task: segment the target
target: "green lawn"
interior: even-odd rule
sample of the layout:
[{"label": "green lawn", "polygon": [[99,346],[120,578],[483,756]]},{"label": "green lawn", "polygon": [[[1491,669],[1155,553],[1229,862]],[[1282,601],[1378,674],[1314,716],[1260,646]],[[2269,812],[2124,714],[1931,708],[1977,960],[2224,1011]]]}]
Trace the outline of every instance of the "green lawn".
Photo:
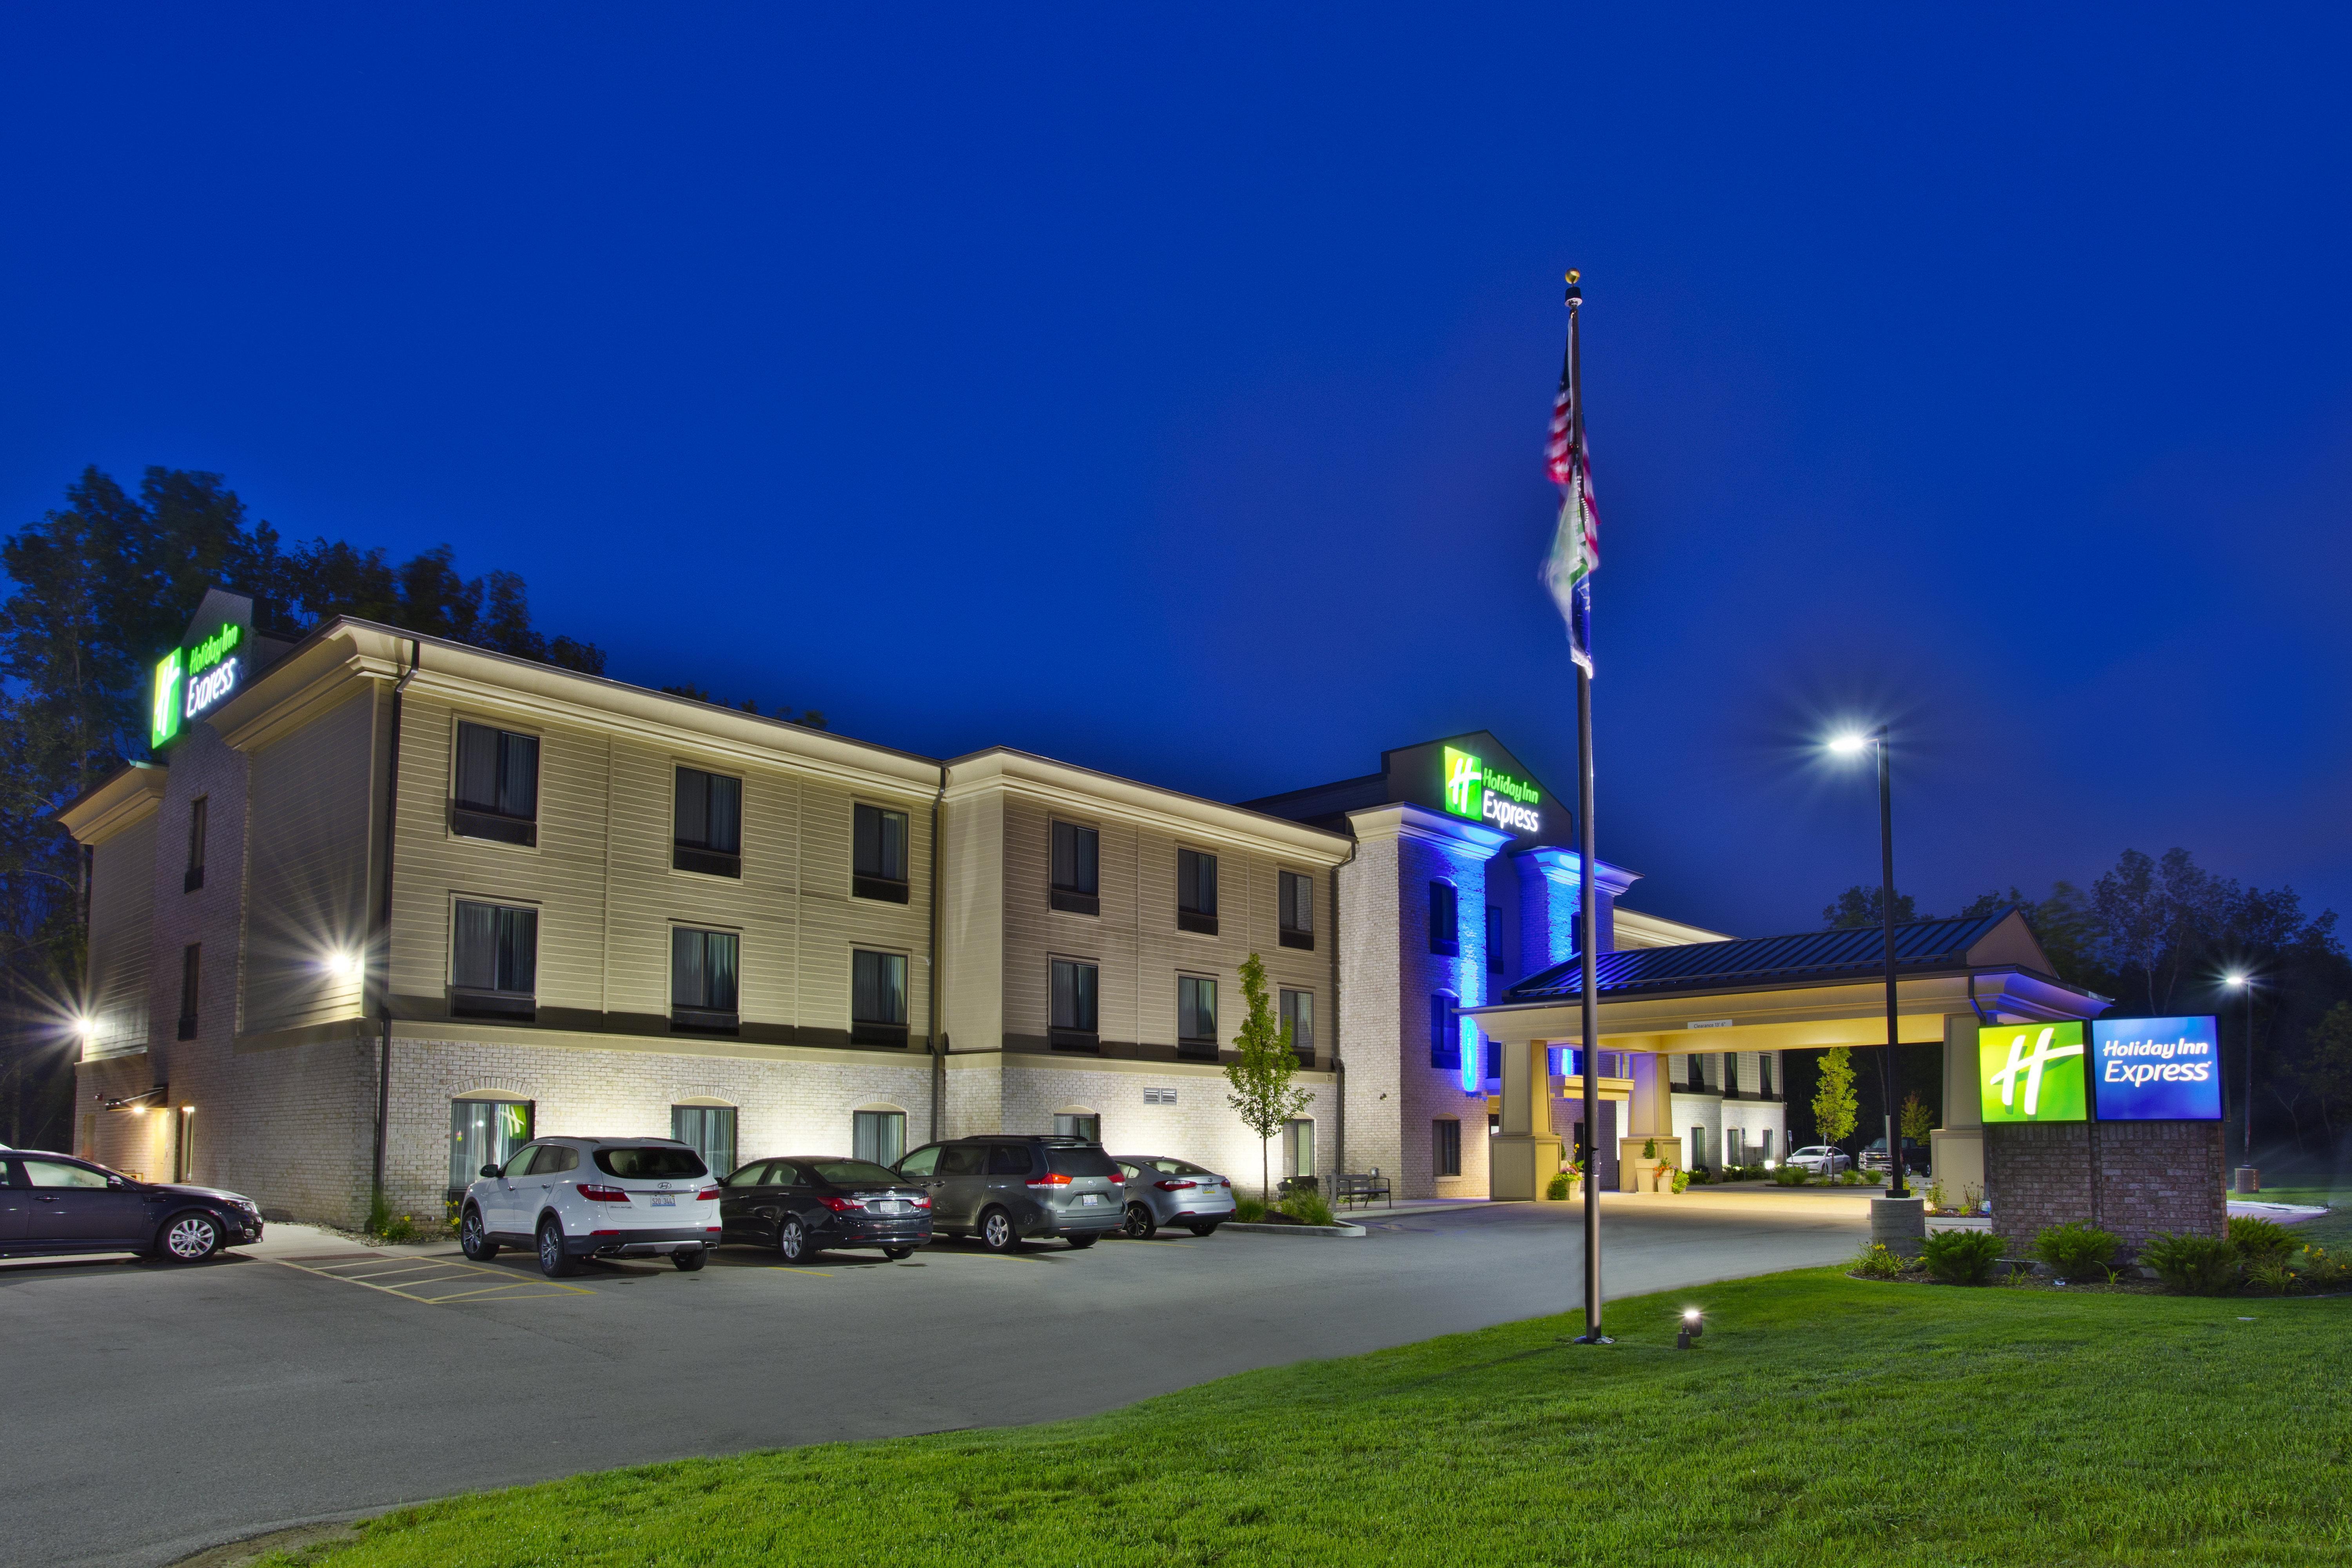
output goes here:
[{"label": "green lawn", "polygon": [[2251,1197],[2255,1201],[2329,1206],[2331,1213],[2299,1222],[2291,1227],[2301,1241],[2319,1246],[2333,1255],[2340,1251],[2352,1257],[2352,1181],[2339,1179],[2267,1185]]},{"label": "green lawn", "polygon": [[[320,1560],[340,1568],[562,1565],[1348,1563],[1696,1565],[2297,1564],[2351,1563],[2352,1300],[2210,1300],[1871,1284],[1813,1269],[1621,1303],[1609,1310],[1614,1348],[1572,1347],[1570,1320],[1544,1319],[1364,1356],[1235,1376],[1097,1417],[1044,1426],[772,1452],[611,1472],[401,1510]],[[1702,1350],[1673,1350],[1674,1312],[1687,1301],[1709,1310]]]}]

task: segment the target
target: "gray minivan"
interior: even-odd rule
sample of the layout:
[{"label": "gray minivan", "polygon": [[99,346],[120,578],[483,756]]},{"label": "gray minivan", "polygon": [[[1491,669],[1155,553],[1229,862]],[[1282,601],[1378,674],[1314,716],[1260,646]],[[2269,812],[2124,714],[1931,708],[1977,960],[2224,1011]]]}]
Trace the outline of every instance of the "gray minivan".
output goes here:
[{"label": "gray minivan", "polygon": [[901,1177],[930,1193],[934,1232],[954,1236],[976,1236],[989,1250],[1006,1253],[1032,1237],[1060,1237],[1074,1249],[1087,1248],[1121,1226],[1124,1215],[1124,1180],[1116,1163],[1094,1142],[1067,1136],[982,1135],[926,1145],[907,1155],[894,1168]]}]

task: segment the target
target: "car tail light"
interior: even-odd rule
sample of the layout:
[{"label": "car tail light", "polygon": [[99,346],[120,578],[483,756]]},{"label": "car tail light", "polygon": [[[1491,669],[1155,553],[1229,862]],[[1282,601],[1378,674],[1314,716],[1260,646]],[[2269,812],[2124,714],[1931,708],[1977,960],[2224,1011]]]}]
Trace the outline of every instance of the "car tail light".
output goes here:
[{"label": "car tail light", "polygon": [[831,1212],[841,1213],[860,1209],[863,1205],[857,1200],[835,1196],[821,1196],[817,1201]]},{"label": "car tail light", "polygon": [[1163,1180],[1154,1183],[1155,1187],[1163,1191],[1177,1191],[1192,1189],[1200,1184],[1191,1180]]},{"label": "car tail light", "polygon": [[716,1186],[700,1190],[697,1194],[697,1201],[713,1201],[721,1198],[721,1190]]},{"label": "car tail light", "polygon": [[1058,1173],[1052,1173],[1030,1180],[1025,1184],[1031,1189],[1066,1187],[1072,1184],[1073,1178],[1069,1175]]},{"label": "car tail light", "polygon": [[927,1196],[920,1196],[909,1200],[911,1206],[917,1209],[929,1209],[932,1207],[932,1200]]},{"label": "car tail light", "polygon": [[629,1203],[631,1199],[628,1192],[620,1188],[593,1184],[581,1184],[576,1189],[582,1196],[592,1201],[613,1203]]}]

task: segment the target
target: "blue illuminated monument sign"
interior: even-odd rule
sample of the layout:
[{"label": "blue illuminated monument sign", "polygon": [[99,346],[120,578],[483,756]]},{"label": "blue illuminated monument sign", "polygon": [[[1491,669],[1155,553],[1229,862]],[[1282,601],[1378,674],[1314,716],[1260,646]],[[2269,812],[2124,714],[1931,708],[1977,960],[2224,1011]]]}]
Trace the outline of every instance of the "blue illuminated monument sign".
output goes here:
[{"label": "blue illuminated monument sign", "polygon": [[2223,1113],[2216,1018],[2208,1016],[2096,1020],[2091,1024],[2092,1075],[2098,1120],[2105,1121],[2221,1121]]}]

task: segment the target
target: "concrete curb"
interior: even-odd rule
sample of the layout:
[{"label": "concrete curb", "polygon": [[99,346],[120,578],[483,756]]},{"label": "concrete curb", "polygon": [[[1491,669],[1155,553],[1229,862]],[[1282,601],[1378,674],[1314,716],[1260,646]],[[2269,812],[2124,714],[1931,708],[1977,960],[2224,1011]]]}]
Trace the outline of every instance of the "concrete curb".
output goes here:
[{"label": "concrete curb", "polygon": [[1230,1221],[1220,1224],[1220,1230],[1252,1234],[1335,1238],[1361,1237],[1367,1234],[1365,1226],[1344,1223],[1328,1226],[1234,1222]]}]

